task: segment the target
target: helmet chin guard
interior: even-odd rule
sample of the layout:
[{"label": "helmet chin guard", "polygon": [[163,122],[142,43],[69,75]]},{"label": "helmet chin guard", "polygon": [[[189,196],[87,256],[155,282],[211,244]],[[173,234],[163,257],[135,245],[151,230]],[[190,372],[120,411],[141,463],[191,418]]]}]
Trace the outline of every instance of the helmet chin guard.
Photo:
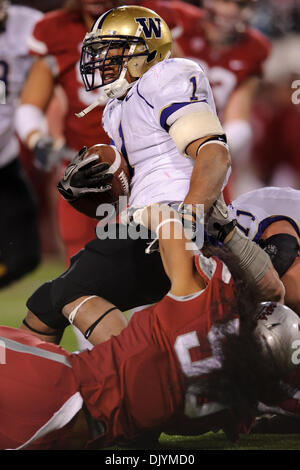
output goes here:
[{"label": "helmet chin guard", "polygon": [[[125,95],[126,92],[132,87],[134,82],[130,84],[125,77],[128,67],[128,60],[124,64],[119,77],[112,82],[108,84],[103,86],[104,95],[79,113],[76,113],[76,116],[80,118],[84,116],[94,108],[99,105],[105,104],[107,98],[112,99],[119,98]],[[131,44],[128,55],[132,55],[136,47],[135,44]],[[141,29],[139,27],[136,34],[137,38],[141,33]]]},{"label": "helmet chin guard", "polygon": [[[90,105],[84,109],[80,112],[74,114],[79,118],[83,117],[96,107],[105,105],[108,99],[113,99],[121,97],[132,87],[134,83],[130,83],[122,76],[123,72],[120,77],[114,82],[103,89],[104,95],[98,98]],[[125,71],[124,76],[126,73],[126,69]]]},{"label": "helmet chin guard", "polygon": [[[122,72],[120,77],[114,82],[106,87],[104,87],[104,92],[109,99],[118,98],[122,97],[133,84],[128,82],[125,77],[123,79],[123,72]],[[123,71],[126,73],[126,70]]]}]

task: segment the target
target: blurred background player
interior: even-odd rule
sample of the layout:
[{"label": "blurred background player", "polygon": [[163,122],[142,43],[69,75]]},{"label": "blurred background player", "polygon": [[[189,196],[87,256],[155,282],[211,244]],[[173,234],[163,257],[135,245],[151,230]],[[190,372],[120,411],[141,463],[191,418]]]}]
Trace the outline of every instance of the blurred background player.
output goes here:
[{"label": "blurred background player", "polygon": [[0,0],[0,78],[2,85],[1,90],[3,94],[0,106],[0,225],[0,288],[1,288],[20,278],[25,274],[31,271],[40,263],[40,245],[37,221],[36,201],[20,164],[19,157],[19,144],[14,132],[14,118],[20,92],[27,74],[34,59],[28,55],[27,40],[31,33],[35,22],[41,18],[42,14],[32,8],[17,6],[10,6],[6,0]]},{"label": "blurred background player", "polygon": [[298,131],[300,124],[300,102],[299,98],[300,80],[300,63],[299,59],[300,35],[294,33],[273,39],[272,53],[265,65],[264,80],[255,101],[252,119],[254,132],[252,146],[252,162],[261,186],[279,186],[284,187],[289,186],[296,189],[300,189],[300,161],[299,157],[300,135]]},{"label": "blurred background player", "polygon": [[[108,142],[107,137],[101,126],[101,107],[93,111],[87,116],[84,123],[74,115],[95,100],[99,92],[86,93],[79,72],[79,64],[81,45],[86,32],[90,29],[95,19],[103,12],[114,6],[118,1],[70,0],[62,9],[45,14],[43,18],[35,27],[29,43],[31,53],[38,58],[31,70],[21,96],[21,104],[18,110],[16,124],[18,132],[23,142],[32,150],[37,166],[45,170],[51,168],[51,164],[59,164],[57,181],[67,164],[83,145],[90,146],[99,142]],[[95,236],[95,221],[77,212],[59,196],[58,203],[58,211],[59,231],[65,247],[65,253],[67,261],[89,241]],[[63,161],[51,162],[51,157],[55,155],[55,142],[49,136],[45,113],[55,90],[56,85],[60,85],[66,101],[59,110],[58,120],[64,112],[63,121],[63,127],[64,145],[56,155]]]}]

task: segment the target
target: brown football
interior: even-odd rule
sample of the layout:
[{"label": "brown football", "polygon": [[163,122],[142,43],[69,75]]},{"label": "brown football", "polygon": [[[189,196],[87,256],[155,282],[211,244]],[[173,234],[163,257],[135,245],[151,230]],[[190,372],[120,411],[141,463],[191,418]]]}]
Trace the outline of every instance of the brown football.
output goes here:
[{"label": "brown football", "polygon": [[97,144],[89,147],[84,156],[85,159],[93,155],[98,155],[98,160],[95,161],[94,165],[106,162],[110,165],[106,173],[112,173],[114,176],[111,182],[112,187],[111,190],[101,193],[88,193],[81,196],[76,201],[72,202],[72,206],[77,210],[92,218],[99,219],[105,216],[96,216],[97,209],[100,204],[112,204],[114,207],[117,214],[119,210],[119,196],[129,196],[130,186],[130,175],[128,166],[126,161],[122,154],[113,146],[104,144]]}]

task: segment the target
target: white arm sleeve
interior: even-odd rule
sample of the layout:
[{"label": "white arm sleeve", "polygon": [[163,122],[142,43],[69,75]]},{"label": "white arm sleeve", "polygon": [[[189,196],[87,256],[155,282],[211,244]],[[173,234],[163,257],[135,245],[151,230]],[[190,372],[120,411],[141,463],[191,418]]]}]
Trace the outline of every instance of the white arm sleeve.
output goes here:
[{"label": "white arm sleeve", "polygon": [[230,121],[224,124],[224,129],[226,133],[227,137],[228,144],[233,157],[238,159],[239,153],[247,147],[251,141],[252,135],[252,128],[249,122],[245,120],[239,119],[241,120],[235,119],[237,120]]},{"label": "white arm sleeve", "polygon": [[35,131],[42,135],[48,134],[48,125],[47,120],[44,114],[41,109],[31,104],[22,104],[17,108],[15,116],[15,129],[21,140],[25,143],[27,138],[29,134]]}]

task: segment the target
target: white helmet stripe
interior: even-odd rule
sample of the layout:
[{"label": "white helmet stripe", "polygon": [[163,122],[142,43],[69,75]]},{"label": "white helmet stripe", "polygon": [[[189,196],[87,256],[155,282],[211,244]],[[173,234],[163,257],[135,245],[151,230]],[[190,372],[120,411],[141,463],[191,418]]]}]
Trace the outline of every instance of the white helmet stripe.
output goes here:
[{"label": "white helmet stripe", "polygon": [[97,31],[97,30],[102,28],[103,23],[105,19],[114,9],[110,9],[101,15],[96,21],[93,26],[91,31],[92,33]]}]

